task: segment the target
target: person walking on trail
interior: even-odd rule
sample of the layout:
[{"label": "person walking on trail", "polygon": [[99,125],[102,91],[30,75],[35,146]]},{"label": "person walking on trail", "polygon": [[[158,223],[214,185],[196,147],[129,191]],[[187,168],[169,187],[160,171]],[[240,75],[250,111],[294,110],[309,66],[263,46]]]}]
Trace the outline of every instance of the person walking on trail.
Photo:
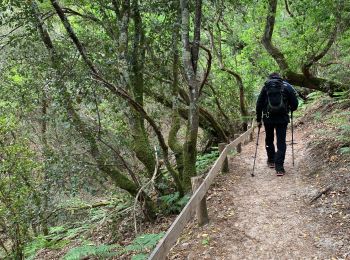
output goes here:
[{"label": "person walking on trail", "polygon": [[[270,168],[275,168],[277,176],[283,176],[285,173],[284,164],[286,149],[286,134],[288,123],[290,122],[289,111],[294,112],[298,106],[298,100],[294,89],[290,84],[283,80],[277,72],[270,74],[261,91],[257,100],[256,107],[256,118],[259,128],[261,128],[263,119],[266,136],[265,141],[267,156],[268,157],[267,164]],[[276,153],[274,142],[274,131],[276,131],[277,147],[277,151]]]}]

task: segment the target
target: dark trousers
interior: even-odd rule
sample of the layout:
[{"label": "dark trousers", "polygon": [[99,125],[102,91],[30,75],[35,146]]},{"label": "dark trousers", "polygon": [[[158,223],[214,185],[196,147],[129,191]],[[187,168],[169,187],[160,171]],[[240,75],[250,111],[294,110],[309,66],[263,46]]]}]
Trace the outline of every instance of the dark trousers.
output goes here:
[{"label": "dark trousers", "polygon": [[[266,123],[264,124],[266,135],[265,142],[268,159],[268,162],[274,162],[276,170],[282,170],[285,158],[286,148],[286,138],[287,124],[276,124]],[[277,148],[277,152],[275,151],[274,140],[274,132],[276,129]]]}]

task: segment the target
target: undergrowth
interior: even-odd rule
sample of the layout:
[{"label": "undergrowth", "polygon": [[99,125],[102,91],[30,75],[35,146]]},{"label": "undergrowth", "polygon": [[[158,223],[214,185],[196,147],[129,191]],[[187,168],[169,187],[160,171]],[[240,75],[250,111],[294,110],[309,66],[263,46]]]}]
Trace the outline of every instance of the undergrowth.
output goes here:
[{"label": "undergrowth", "polygon": [[197,156],[196,167],[198,175],[205,173],[210,168],[217,158],[218,158],[219,154],[218,150],[215,150],[209,153],[201,154],[200,154]]},{"label": "undergrowth", "polygon": [[307,104],[308,106],[318,104],[317,108],[310,112],[310,119],[319,126],[315,132],[319,139],[312,144],[316,145],[323,145],[327,139],[328,141],[328,150],[335,149],[336,152],[341,155],[346,155],[350,154],[350,113],[349,109],[350,105],[350,91],[346,91],[342,92],[335,92],[333,99],[320,92],[314,92],[309,95]]},{"label": "undergrowth", "polygon": [[[140,260],[147,259],[148,252],[155,247],[159,240],[165,235],[162,231],[161,233],[151,234],[142,234],[136,237],[129,246],[101,244],[97,245],[90,241],[82,239],[80,239],[80,245],[72,248],[67,252],[63,258],[63,260],[79,260],[88,257],[98,257],[98,259],[106,259],[115,256],[120,256],[124,254],[132,254],[132,260]],[[55,232],[51,231],[53,233],[48,236],[40,236],[34,239],[30,246],[27,247],[26,251],[27,259],[29,260],[36,259],[36,252],[40,249],[61,249],[69,244],[72,238],[79,233],[76,229],[67,229],[70,235],[61,240],[57,240],[63,237],[56,234],[62,232],[60,231],[66,230],[63,226],[53,228]]]},{"label": "undergrowth", "polygon": [[79,246],[72,249],[64,256],[63,260],[77,260],[81,259],[85,257],[93,256],[104,259],[109,257],[132,253],[132,260],[144,260],[148,257],[147,253],[153,248],[164,235],[164,232],[156,234],[143,234],[136,237],[131,244],[125,247],[118,245],[95,245],[91,244]]},{"label": "undergrowth", "polygon": [[175,192],[167,195],[162,196],[159,198],[160,202],[160,210],[166,214],[173,214],[181,212],[182,208],[186,205],[189,200],[190,196],[188,195],[183,196],[185,197],[180,197],[180,196],[179,192]]}]

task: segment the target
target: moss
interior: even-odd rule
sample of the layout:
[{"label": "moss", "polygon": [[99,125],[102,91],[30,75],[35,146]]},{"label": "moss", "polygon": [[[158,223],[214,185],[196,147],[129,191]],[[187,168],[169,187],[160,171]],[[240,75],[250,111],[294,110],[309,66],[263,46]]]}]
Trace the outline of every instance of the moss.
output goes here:
[{"label": "moss", "polygon": [[185,190],[190,190],[191,186],[191,177],[196,176],[197,174],[196,170],[197,148],[197,143],[198,125],[197,127],[194,125],[189,123],[187,129],[186,139],[186,143],[184,144],[183,155],[183,173],[184,175],[183,182]]},{"label": "moss", "polygon": [[181,181],[183,177],[183,150],[182,146],[177,137],[177,134],[181,127],[180,118],[178,113],[176,109],[173,110],[172,119],[172,124],[169,132],[168,143],[170,149],[174,152],[177,165],[177,169],[179,173]]},{"label": "moss", "polygon": [[152,177],[155,167],[156,163],[155,161],[155,157],[148,138],[146,133],[144,129],[142,128],[140,124],[137,125],[132,127],[133,139],[133,146],[132,148],[136,155],[136,156],[145,167],[146,168],[148,177]]}]

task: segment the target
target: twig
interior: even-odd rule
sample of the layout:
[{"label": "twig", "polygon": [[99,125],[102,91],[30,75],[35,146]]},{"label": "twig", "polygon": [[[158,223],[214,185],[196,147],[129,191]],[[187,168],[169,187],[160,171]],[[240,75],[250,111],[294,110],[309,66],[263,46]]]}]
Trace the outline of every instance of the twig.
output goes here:
[{"label": "twig", "polygon": [[159,160],[157,152],[156,147],[154,147],[156,160],[156,163],[153,175],[150,181],[149,181],[140,188],[135,198],[134,205],[134,213],[133,211],[134,219],[134,224],[135,232],[137,235],[138,231],[137,228],[136,211],[136,207],[138,200],[139,196],[140,196],[142,191],[148,186],[151,184],[153,184],[157,176],[159,165]]},{"label": "twig", "polygon": [[330,186],[327,187],[322,190],[315,195],[317,196],[315,196],[311,199],[309,203],[310,203],[310,204],[314,202],[323,195],[328,193],[332,188],[331,184]]}]

